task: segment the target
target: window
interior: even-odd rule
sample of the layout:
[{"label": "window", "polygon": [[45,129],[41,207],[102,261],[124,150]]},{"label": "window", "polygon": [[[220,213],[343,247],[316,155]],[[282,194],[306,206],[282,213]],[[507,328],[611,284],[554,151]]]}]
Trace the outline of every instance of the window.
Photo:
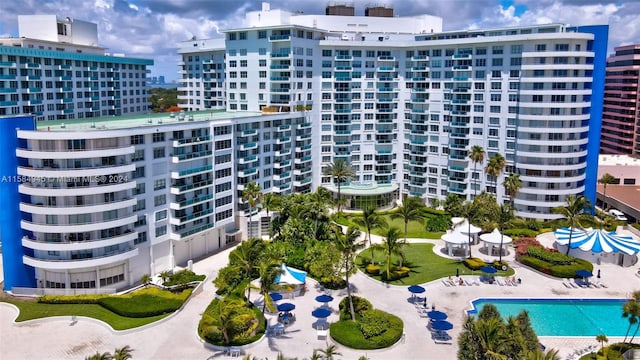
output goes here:
[{"label": "window", "polygon": [[144,135],[134,135],[130,137],[131,144],[133,145],[144,144]]},{"label": "window", "polygon": [[154,197],[154,206],[160,206],[166,204],[166,195],[162,194],[164,195],[158,195]]},{"label": "window", "polygon": [[258,32],[258,39],[266,39],[267,37],[267,32],[263,30],[259,31]]},{"label": "window", "polygon": [[163,210],[155,213],[155,221],[159,221],[167,218],[167,210]]},{"label": "window", "polygon": [[501,58],[495,58],[493,59],[492,60],[492,66],[502,66],[503,64],[503,59]]},{"label": "window", "polygon": [[165,140],[165,133],[161,133],[155,132],[157,133],[153,133],[152,140],[155,143],[160,142],[164,142]]},{"label": "window", "polygon": [[165,148],[163,147],[157,147],[153,149],[153,155],[154,159],[163,158],[165,157]]},{"label": "window", "polygon": [[492,46],[492,54],[496,55],[503,54],[503,46]]},{"label": "window", "polygon": [[154,190],[158,190],[166,188],[166,179],[156,179],[154,182]]}]

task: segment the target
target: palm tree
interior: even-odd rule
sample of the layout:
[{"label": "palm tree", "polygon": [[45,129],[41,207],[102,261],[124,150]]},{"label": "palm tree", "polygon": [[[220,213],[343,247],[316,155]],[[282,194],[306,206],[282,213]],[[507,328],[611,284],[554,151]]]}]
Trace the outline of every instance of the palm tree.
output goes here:
[{"label": "palm tree", "polygon": [[526,355],[526,360],[560,360],[561,358],[559,355],[558,350],[553,349],[549,349],[544,351],[538,348],[535,352],[531,351],[527,352]]},{"label": "palm tree", "polygon": [[269,260],[261,262],[258,267],[259,277],[260,281],[260,285],[258,289],[263,296],[264,300],[262,310],[263,315],[267,308],[272,312],[276,310],[272,300],[269,294],[272,291],[278,289],[278,285],[275,282],[279,275],[282,275],[284,271],[280,268],[278,264]]},{"label": "palm tree", "polygon": [[344,159],[338,158],[332,163],[326,166],[322,173],[326,176],[331,176],[333,179],[333,181],[337,181],[337,211],[340,212],[341,206],[341,184],[349,180],[355,176],[355,172],[351,166]]},{"label": "palm tree", "polygon": [[[640,291],[636,291],[632,293],[632,300],[636,302],[640,308]],[[632,344],[635,337],[640,329],[640,321],[636,323],[636,328],[634,331],[634,333],[630,341]],[[638,315],[638,321],[640,318],[640,312]]]},{"label": "palm tree", "polygon": [[606,342],[608,342],[608,339],[606,335],[602,333],[596,336],[596,341],[600,343],[601,345],[601,352],[603,352],[604,344]]},{"label": "palm tree", "polygon": [[318,235],[318,226],[320,221],[327,218],[327,206],[331,200],[331,193],[327,189],[323,187],[319,187],[314,193],[308,194],[306,198],[308,201],[303,211],[302,210],[303,215],[309,216],[314,222],[314,235],[317,239]]},{"label": "palm tree", "polygon": [[265,194],[264,193],[262,200],[262,204],[261,202],[262,207],[266,212],[267,217],[269,216],[269,212],[272,211],[273,212],[278,211],[281,207],[281,200],[280,196],[274,193],[270,192]]},{"label": "palm tree", "polygon": [[[471,149],[469,154],[469,158],[470,158],[474,165],[474,173],[477,172],[477,164],[480,163],[481,165],[484,160],[486,154],[484,150],[481,146],[477,145],[473,145]],[[477,187],[478,186],[474,187],[474,198],[477,194]]]},{"label": "palm tree", "polygon": [[[264,243],[261,239],[253,238],[252,239],[237,246],[229,255],[230,262],[246,273],[247,278],[251,279],[256,268],[259,255],[264,248]],[[247,302],[250,303],[250,293],[251,287],[248,287]]]},{"label": "palm tree", "polygon": [[488,319],[475,321],[475,330],[482,353],[489,359],[499,359],[503,358],[503,354],[501,354],[504,346],[508,340],[508,334],[505,333],[505,327],[501,320],[496,318],[492,318]]},{"label": "palm tree", "polygon": [[354,218],[353,220],[355,224],[366,229],[366,235],[371,253],[371,259],[370,264],[374,264],[374,250],[372,246],[371,236],[371,232],[373,229],[384,228],[387,224],[385,218],[376,212],[375,206],[367,206],[363,211],[362,216]]},{"label": "palm tree", "polygon": [[623,342],[625,342],[633,325],[638,324],[640,317],[640,304],[634,297],[626,302],[623,306],[623,317],[628,318],[629,324],[627,331],[624,338]]},{"label": "palm tree", "polygon": [[506,160],[501,154],[497,153],[489,158],[488,163],[485,169],[486,174],[490,176],[494,179],[494,184],[497,189],[497,187],[497,180],[504,170],[506,166]]},{"label": "palm tree", "polygon": [[334,344],[330,344],[332,345],[328,345],[324,350],[321,349],[317,351],[322,354],[322,358],[325,360],[333,360],[335,355],[336,356],[343,355],[337,351],[337,346]]},{"label": "palm tree", "polygon": [[500,232],[501,236],[499,253],[499,261],[501,264],[502,258],[502,252],[504,237],[504,231],[507,227],[510,221],[511,221],[515,218],[513,205],[510,203],[504,203],[496,208],[494,219]]},{"label": "palm tree", "polygon": [[344,262],[346,289],[347,287],[347,296],[349,300],[351,319],[355,322],[355,312],[351,293],[351,289],[349,281],[349,277],[355,269],[353,265],[354,259],[358,251],[364,247],[364,244],[358,240],[360,240],[360,231],[357,229],[349,226],[344,234],[340,225],[335,225],[334,231],[337,249],[341,252]]},{"label": "palm tree", "polygon": [[592,217],[584,211],[592,208],[589,199],[582,195],[575,197],[573,195],[569,195],[565,200],[565,206],[557,207],[552,209],[553,213],[559,214],[568,221],[570,229],[566,253],[568,255],[571,248],[571,242],[574,229],[578,226],[581,226],[581,222]]},{"label": "palm tree", "polygon": [[159,276],[162,281],[163,284],[169,280],[171,276],[171,271],[167,270],[160,272]]},{"label": "palm tree", "polygon": [[395,227],[391,227],[387,229],[387,230],[382,243],[376,246],[382,249],[385,256],[386,262],[386,276],[389,281],[390,279],[391,268],[392,260],[392,255],[396,255],[403,256],[402,247],[406,244],[400,237],[400,230]]},{"label": "palm tree", "polygon": [[468,224],[467,235],[468,233],[469,258],[472,258],[471,248],[473,239],[471,233],[471,223],[476,220],[479,214],[479,210],[477,205],[475,201],[465,201],[461,207],[461,215],[467,219]]},{"label": "palm tree", "polygon": [[422,211],[423,205],[422,200],[417,197],[409,197],[404,200],[402,204],[397,210],[390,215],[392,219],[402,219],[404,223],[404,229],[405,243],[407,239],[408,227],[409,221],[418,221],[424,219],[424,215]]},{"label": "palm tree", "polygon": [[132,359],[132,355],[133,349],[128,345],[125,346],[121,348],[116,348],[114,352],[113,359],[114,360],[127,360]]},{"label": "palm tree", "polygon": [[147,287],[151,282],[151,276],[147,274],[146,274],[141,277],[141,281],[144,287]]},{"label": "palm tree", "polygon": [[519,190],[522,186],[522,181],[519,174],[511,173],[504,179],[503,184],[506,194],[508,194],[511,203],[513,203],[516,195]]},{"label": "palm tree", "polygon": [[261,188],[254,180],[246,185],[242,193],[242,202],[249,204],[249,221],[248,225],[249,235],[248,233],[249,239],[253,237],[251,224],[253,211],[256,207],[258,203],[260,203],[262,199],[262,195]]},{"label": "palm tree", "polygon": [[603,210],[606,210],[607,206],[607,200],[606,195],[607,185],[610,184],[615,184],[616,182],[616,178],[612,175],[608,173],[605,173],[598,181],[598,183],[603,184],[604,188],[603,195],[604,200],[603,201]]},{"label": "palm tree", "polygon": [[97,352],[93,355],[85,358],[85,360],[113,360],[113,356],[108,352],[101,353]]}]

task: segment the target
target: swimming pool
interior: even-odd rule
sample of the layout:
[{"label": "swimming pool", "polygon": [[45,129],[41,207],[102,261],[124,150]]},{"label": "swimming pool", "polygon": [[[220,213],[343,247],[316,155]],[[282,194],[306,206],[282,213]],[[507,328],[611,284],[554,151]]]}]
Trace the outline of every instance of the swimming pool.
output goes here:
[{"label": "swimming pool", "polygon": [[515,316],[522,310],[527,310],[533,327],[537,335],[542,336],[595,336],[602,333],[608,336],[625,336],[629,323],[627,319],[622,317],[622,305],[627,301],[623,299],[502,299],[483,298],[472,301],[473,310],[468,310],[468,314],[473,315],[480,311],[484,305],[490,303],[496,306],[504,319],[511,315]]}]

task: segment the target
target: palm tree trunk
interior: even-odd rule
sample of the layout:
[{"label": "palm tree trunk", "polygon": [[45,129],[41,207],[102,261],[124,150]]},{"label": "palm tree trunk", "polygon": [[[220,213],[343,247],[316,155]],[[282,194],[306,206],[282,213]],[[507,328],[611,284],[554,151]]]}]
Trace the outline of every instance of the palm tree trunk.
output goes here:
[{"label": "palm tree trunk", "polygon": [[627,338],[632,326],[631,322],[628,327],[627,331],[623,340],[623,343],[625,343]]},{"label": "palm tree trunk", "polygon": [[501,264],[502,258],[502,253],[503,243],[503,239],[504,235],[502,234],[502,230],[501,232],[501,238],[499,252],[499,261]]},{"label": "palm tree trunk", "polygon": [[248,234],[250,240],[252,237],[252,225],[251,227],[252,219],[252,209],[253,208],[249,207],[250,213],[249,217],[248,230]]},{"label": "palm tree trunk", "polygon": [[368,237],[368,241],[371,253],[371,260],[370,264],[374,264],[375,259],[374,258],[374,253],[372,245],[371,235],[371,231],[372,230],[368,229],[367,236]]},{"label": "palm tree trunk", "polygon": [[341,205],[341,184],[339,178],[338,180],[338,187],[337,208],[337,212],[340,213]]},{"label": "palm tree trunk", "polygon": [[604,186],[603,199],[604,197],[603,202],[603,211],[606,211],[607,206],[606,206],[607,204],[606,199],[607,201],[606,195],[606,191],[607,185],[605,182]]},{"label": "palm tree trunk", "polygon": [[472,257],[471,250],[472,243],[472,239],[470,231],[470,228],[471,224],[469,219],[467,219],[468,223],[468,233],[469,255],[469,259],[473,258]]},{"label": "palm tree trunk", "polygon": [[[477,188],[479,187],[475,186],[474,187],[474,199],[477,195]],[[477,171],[477,164],[474,160],[474,173],[478,172]],[[475,185],[477,185],[479,178],[478,176],[478,180],[474,181]]]},{"label": "palm tree trunk", "polygon": [[634,339],[635,338],[637,334],[640,329],[640,322],[638,322],[636,326],[636,328],[633,334],[631,340],[630,338],[630,343],[633,343]]},{"label": "palm tree trunk", "polygon": [[569,253],[571,246],[571,242],[572,238],[573,228],[572,224],[570,224],[570,233],[568,242],[567,246],[566,255],[569,255]]},{"label": "palm tree trunk", "polygon": [[349,301],[350,313],[352,321],[355,321],[355,312],[351,294],[350,286],[349,281],[349,264],[348,266],[349,259],[347,259],[345,264],[346,276],[346,280],[347,294]]}]

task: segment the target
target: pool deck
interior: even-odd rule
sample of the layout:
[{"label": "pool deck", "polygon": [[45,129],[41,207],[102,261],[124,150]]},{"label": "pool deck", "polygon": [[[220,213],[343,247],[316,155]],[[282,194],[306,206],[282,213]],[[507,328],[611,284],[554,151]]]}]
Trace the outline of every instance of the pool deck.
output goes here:
[{"label": "pool deck", "polygon": [[[197,337],[197,327],[201,314],[214,296],[215,289],[211,282],[220,268],[227,264],[230,248],[194,264],[194,272],[208,275],[203,291],[192,298],[183,309],[166,320],[140,329],[119,333],[96,321],[83,318],[72,324],[69,317],[37,320],[19,324],[12,323],[17,314],[16,309],[0,303],[0,349],[3,359],[22,359],[26,358],[53,359],[83,358],[97,352],[113,352],[114,348],[131,345],[135,359],[215,359],[228,357],[221,351],[215,351],[205,347]],[[513,266],[522,282],[519,286],[480,285],[447,287],[439,280],[424,284],[428,303],[447,313],[455,328],[448,333],[453,337],[453,345],[435,344],[426,328],[427,319],[420,318],[414,306],[409,302],[410,294],[405,286],[385,285],[359,272],[351,278],[354,294],[366,297],[375,307],[392,313],[403,319],[405,326],[405,338],[389,349],[370,351],[357,351],[338,345],[338,351],[343,355],[336,358],[355,359],[364,354],[369,359],[422,359],[426,358],[443,359],[456,359],[457,339],[471,301],[482,297],[555,298],[626,298],[633,290],[640,290],[640,279],[635,276],[639,264],[626,268],[605,264],[595,268],[601,270],[602,280],[609,287],[605,289],[566,288],[561,281],[533,271],[514,262],[512,251],[506,258]],[[310,315],[311,311],[320,305],[314,298],[321,293],[318,284],[309,278],[307,282],[307,292],[304,296],[280,300],[294,302],[297,321],[288,327],[284,335],[276,337],[267,337],[243,350],[243,354],[249,354],[262,358],[275,358],[280,350],[286,357],[309,358],[314,349],[324,349],[332,340],[319,339],[312,325],[317,320]],[[563,360],[576,350],[598,344],[594,338],[541,337],[541,342],[548,348],[558,349]],[[328,291],[335,299],[329,305],[333,310],[328,322],[337,321],[336,311],[339,302],[347,293],[343,291]],[[443,242],[439,240],[409,239],[413,243],[435,243],[434,251],[442,254]],[[553,242],[553,233],[540,235],[540,241],[548,246]],[[479,244],[473,247],[474,255],[490,260],[494,258],[478,252]],[[252,290],[252,299],[261,305],[261,297]],[[464,277],[477,278],[475,274],[461,273]],[[609,344],[623,339],[609,337]],[[277,320],[269,315],[269,321],[274,324]],[[374,243],[382,239],[373,235]]]}]

